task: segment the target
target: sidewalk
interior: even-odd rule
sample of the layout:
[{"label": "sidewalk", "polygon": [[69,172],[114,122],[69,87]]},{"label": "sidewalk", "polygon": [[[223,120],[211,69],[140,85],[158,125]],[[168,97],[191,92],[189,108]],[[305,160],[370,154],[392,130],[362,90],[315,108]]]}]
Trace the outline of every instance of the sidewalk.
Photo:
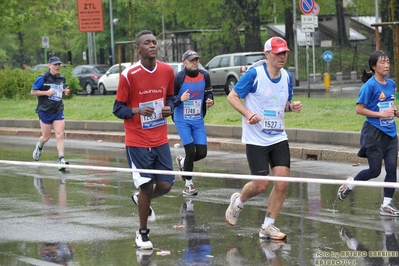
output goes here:
[{"label": "sidewalk", "polygon": [[[327,131],[302,129],[287,129],[292,157],[308,160],[319,160],[339,162],[346,162],[354,164],[359,163],[366,163],[365,159],[355,156],[358,150],[360,134],[357,132]],[[76,121],[66,120],[65,139],[75,139],[91,141],[124,142],[124,133],[123,122],[83,121]],[[208,137],[208,149],[216,151],[236,152],[245,153],[245,146],[241,142],[241,126],[208,125],[206,125]],[[35,120],[22,120],[0,119],[0,135],[35,137],[40,137],[39,121]],[[180,138],[177,133],[174,124],[168,124],[168,128],[170,143],[171,147],[180,142]]]}]

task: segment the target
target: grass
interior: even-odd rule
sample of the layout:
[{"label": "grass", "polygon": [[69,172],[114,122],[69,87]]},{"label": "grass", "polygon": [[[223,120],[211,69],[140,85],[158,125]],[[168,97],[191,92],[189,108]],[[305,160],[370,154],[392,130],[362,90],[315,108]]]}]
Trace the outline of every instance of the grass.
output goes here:
[{"label": "grass", "polygon": [[[303,108],[301,113],[286,113],[286,128],[300,128],[337,131],[360,131],[364,121],[364,117],[356,114],[355,109],[356,98],[318,98],[296,97],[293,100],[301,100]],[[82,97],[78,96],[68,100],[64,100],[66,120],[85,120],[108,121],[116,121],[120,120],[112,114],[112,110],[115,97],[113,94],[106,96],[87,96]],[[5,119],[37,119],[37,114],[34,112],[37,104],[37,99],[33,97],[27,100],[0,99],[0,118]],[[206,124],[235,125],[241,125],[241,115],[231,107],[227,100],[226,96],[215,96],[215,104],[207,113],[205,120]]]}]

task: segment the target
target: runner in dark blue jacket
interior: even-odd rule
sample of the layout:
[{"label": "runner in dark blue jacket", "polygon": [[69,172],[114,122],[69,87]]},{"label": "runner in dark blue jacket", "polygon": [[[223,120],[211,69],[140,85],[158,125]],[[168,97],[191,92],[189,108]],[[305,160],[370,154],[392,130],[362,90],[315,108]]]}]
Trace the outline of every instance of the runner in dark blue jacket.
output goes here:
[{"label": "runner in dark blue jacket", "polygon": [[[174,90],[175,97],[174,100],[175,107],[173,115],[173,120],[185,150],[185,156],[177,156],[176,161],[180,171],[193,171],[194,162],[205,158],[207,154],[207,139],[204,119],[207,109],[213,106],[214,101],[210,79],[208,72],[199,68],[199,55],[194,50],[188,50],[183,55],[182,60],[185,67],[175,75]],[[192,180],[192,176],[180,176],[185,183],[185,187],[183,191],[183,196],[195,196],[197,193]]]}]

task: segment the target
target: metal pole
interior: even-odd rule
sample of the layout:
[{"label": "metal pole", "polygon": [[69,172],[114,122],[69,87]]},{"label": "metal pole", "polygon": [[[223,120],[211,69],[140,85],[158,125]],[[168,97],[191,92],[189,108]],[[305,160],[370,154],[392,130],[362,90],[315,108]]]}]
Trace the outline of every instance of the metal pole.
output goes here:
[{"label": "metal pole", "polygon": [[[398,83],[399,81],[399,68],[398,64],[399,60],[399,25],[397,24],[395,24],[395,27],[396,43],[394,51],[396,48],[396,62],[395,65],[394,63],[396,72],[395,75],[396,83]],[[398,86],[396,86],[397,88],[398,91]]]},{"label": "metal pole", "polygon": [[114,64],[115,60],[114,40],[113,23],[113,17],[112,4],[112,0],[109,1],[110,17],[110,25],[111,43],[111,57],[112,55],[111,61],[111,65]]},{"label": "metal pole", "polygon": [[309,70],[309,46],[310,45],[306,44],[306,72],[307,76],[308,88],[308,98],[310,98],[310,85]]},{"label": "metal pole", "polygon": [[313,60],[313,75],[314,83],[316,83],[316,77],[315,68],[316,70],[315,63],[315,48],[314,33],[311,33],[312,40],[312,44]]},{"label": "metal pole", "polygon": [[295,59],[295,74],[296,78],[295,82],[295,86],[299,86],[299,78],[298,59],[298,55],[297,36],[297,32],[296,13],[296,2],[297,1],[293,0],[293,24],[294,30],[293,28],[294,37],[294,41]]},{"label": "metal pole", "polygon": [[[48,63],[47,58],[47,48],[44,48],[44,63],[47,64]],[[43,36],[47,36],[46,32]]]},{"label": "metal pole", "polygon": [[97,64],[97,60],[96,47],[96,43],[95,32],[92,32],[93,46],[93,52],[94,64]]},{"label": "metal pole", "polygon": [[92,64],[92,36],[91,32],[87,32],[88,42],[88,64]]}]

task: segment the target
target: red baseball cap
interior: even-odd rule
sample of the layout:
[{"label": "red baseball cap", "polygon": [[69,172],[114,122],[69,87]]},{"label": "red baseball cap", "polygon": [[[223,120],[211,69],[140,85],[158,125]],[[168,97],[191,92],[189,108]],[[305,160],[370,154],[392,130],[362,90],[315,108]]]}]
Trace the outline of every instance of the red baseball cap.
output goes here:
[{"label": "red baseball cap", "polygon": [[264,51],[270,51],[275,54],[287,51],[289,52],[290,51],[287,45],[287,43],[283,38],[277,37],[272,37],[266,41],[264,47]]}]

